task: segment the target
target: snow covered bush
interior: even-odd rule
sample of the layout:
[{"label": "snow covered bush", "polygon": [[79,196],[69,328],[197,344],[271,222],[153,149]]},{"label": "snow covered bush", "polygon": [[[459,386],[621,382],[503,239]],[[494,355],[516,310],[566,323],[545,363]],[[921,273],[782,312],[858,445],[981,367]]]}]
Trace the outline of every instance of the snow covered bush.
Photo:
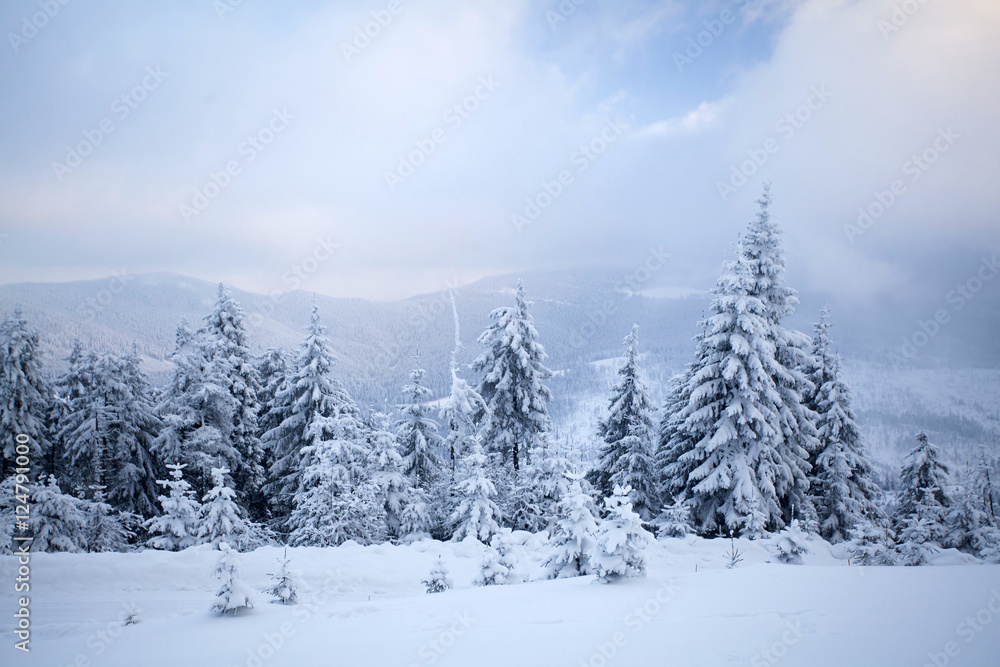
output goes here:
[{"label": "snow covered bush", "polygon": [[890,566],[896,564],[897,554],[890,529],[886,526],[881,526],[869,520],[862,520],[857,522],[851,530],[851,538],[847,545],[853,564],[865,566]]},{"label": "snow covered bush", "polygon": [[441,557],[439,557],[427,578],[421,581],[425,585],[427,593],[436,593],[451,589],[453,585],[448,575],[448,571]]},{"label": "snow covered bush", "polygon": [[580,479],[575,479],[572,483],[565,496],[558,506],[559,516],[549,543],[554,550],[544,564],[549,578],[563,578],[589,574],[592,570],[591,560],[596,548],[595,535],[597,531],[597,524],[594,516],[593,499],[582,490]]},{"label": "snow covered bush", "polygon": [[212,609],[223,614],[231,612],[235,615],[240,609],[253,608],[253,596],[251,592],[242,582],[240,578],[240,564],[237,552],[230,547],[226,542],[220,542],[218,546],[220,555],[212,573],[221,581]]},{"label": "snow covered bush", "polygon": [[802,555],[809,552],[805,545],[808,540],[808,536],[802,529],[797,520],[793,520],[790,525],[785,528],[772,538],[770,546],[773,553],[778,560],[787,564],[802,564]]},{"label": "snow covered bush", "polygon": [[297,573],[292,571],[289,567],[289,560],[286,547],[283,557],[276,559],[280,566],[278,573],[268,573],[274,583],[266,592],[275,597],[283,604],[295,604],[298,599],[298,589],[299,585]]},{"label": "snow covered bush", "polygon": [[654,540],[653,536],[643,528],[640,516],[633,510],[630,498],[632,489],[628,486],[616,486],[613,495],[604,500],[609,515],[601,521],[595,536],[596,548],[591,562],[593,570],[600,580],[607,582],[623,577],[645,575],[646,559],[645,550]]},{"label": "snow covered bush", "polygon": [[476,586],[509,584],[519,582],[520,578],[517,572],[517,557],[510,539],[510,529],[504,529],[499,533],[495,534],[486,550],[484,551],[480,566],[480,572],[474,582]]}]

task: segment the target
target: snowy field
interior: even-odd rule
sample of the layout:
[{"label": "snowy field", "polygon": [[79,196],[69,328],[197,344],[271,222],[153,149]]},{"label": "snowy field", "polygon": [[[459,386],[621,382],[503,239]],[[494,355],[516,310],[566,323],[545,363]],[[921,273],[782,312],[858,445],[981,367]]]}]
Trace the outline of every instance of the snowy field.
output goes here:
[{"label": "snowy field", "polygon": [[[504,586],[473,587],[482,548],[477,542],[443,543],[426,540],[411,545],[288,549],[293,568],[302,572],[300,604],[283,606],[258,592],[255,608],[232,618],[209,612],[216,584],[210,572],[218,554],[205,545],[177,553],[151,551],[129,554],[33,554],[31,655],[15,650],[10,613],[4,611],[2,665],[152,667],[180,665],[221,667],[326,666],[406,667],[424,665],[549,667],[781,665],[812,667],[996,666],[1000,660],[1000,566],[980,564],[952,550],[941,552],[931,567],[850,567],[836,548],[814,539],[802,566],[774,563],[766,541],[735,541],[745,558],[728,570],[730,542],[693,538],[661,540],[649,550],[649,576],[604,585],[591,576]],[[263,548],[242,557],[244,583],[259,591],[266,588],[281,548]],[[455,589],[427,595],[421,582],[442,554]],[[539,538],[518,532],[524,541],[521,562],[528,579],[541,576]],[[11,557],[3,557],[2,609],[14,609]],[[138,623],[122,625],[129,612],[136,611]]]}]

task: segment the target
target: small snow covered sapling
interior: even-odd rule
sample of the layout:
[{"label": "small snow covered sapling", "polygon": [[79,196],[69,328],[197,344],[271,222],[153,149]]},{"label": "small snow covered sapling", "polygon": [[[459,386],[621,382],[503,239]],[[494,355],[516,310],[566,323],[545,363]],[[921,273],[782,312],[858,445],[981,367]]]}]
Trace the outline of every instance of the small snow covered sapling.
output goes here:
[{"label": "small snow covered sapling", "polygon": [[287,547],[284,551],[283,557],[276,559],[281,566],[278,573],[268,573],[274,583],[266,592],[275,597],[283,604],[297,604],[298,586],[297,574],[288,568],[290,560],[287,556]]},{"label": "small snow covered sapling", "polygon": [[633,509],[630,499],[631,486],[616,486],[613,495],[605,499],[605,504],[608,510],[608,516],[600,522],[596,535],[596,548],[592,563],[595,572],[601,581],[609,582],[622,577],[644,575],[646,566],[645,548],[653,541],[653,536],[643,528],[640,516]]},{"label": "small snow covered sapling", "polygon": [[434,567],[431,571],[426,579],[422,580],[428,593],[436,593],[452,589],[452,583],[448,575],[448,571],[444,564],[443,559],[439,557]]},{"label": "small snow covered sapling", "polygon": [[734,539],[731,534],[730,539],[730,549],[725,554],[729,561],[726,565],[727,569],[734,569],[743,559],[743,552],[736,547]]},{"label": "small snow covered sapling", "polygon": [[887,526],[881,526],[867,519],[862,519],[850,530],[851,540],[847,542],[852,564],[866,566],[895,566],[897,557],[891,532]]},{"label": "small snow covered sapling", "polygon": [[220,555],[213,572],[220,580],[220,584],[212,610],[224,614],[231,611],[235,616],[240,609],[253,608],[253,596],[250,591],[240,580],[240,564],[237,552],[232,549],[227,542],[220,542],[218,546]]},{"label": "small snow covered sapling", "polygon": [[657,537],[668,537],[683,538],[695,532],[690,516],[690,509],[686,502],[681,499],[671,505],[665,506],[654,520],[652,526],[656,532]]},{"label": "small snow covered sapling", "polygon": [[809,551],[804,545],[808,541],[808,537],[801,528],[797,520],[793,520],[789,525],[774,537],[771,545],[775,556],[782,562],[788,564],[801,564],[802,560],[801,556]]}]

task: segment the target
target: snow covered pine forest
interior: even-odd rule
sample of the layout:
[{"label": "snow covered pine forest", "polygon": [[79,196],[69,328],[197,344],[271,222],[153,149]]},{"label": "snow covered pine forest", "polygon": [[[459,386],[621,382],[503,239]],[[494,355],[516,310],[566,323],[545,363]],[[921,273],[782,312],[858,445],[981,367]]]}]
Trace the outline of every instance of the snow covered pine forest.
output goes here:
[{"label": "snow covered pine forest", "polygon": [[[66,371],[53,378],[40,363],[38,334],[17,310],[0,327],[0,398],[5,664],[72,665],[583,665],[995,665],[999,659],[1000,469],[984,449],[963,467],[946,460],[925,434],[919,432],[892,488],[880,488],[859,429],[826,309],[818,314],[812,336],[784,327],[798,300],[784,281],[785,255],[766,188],[758,210],[723,268],[704,319],[691,323],[695,352],[687,367],[671,380],[664,405],[653,405],[641,368],[642,331],[623,331],[623,357],[599,427],[600,456],[586,461],[572,439],[556,437],[549,419],[546,353],[533,322],[527,286],[518,282],[512,302],[493,311],[472,365],[462,365],[456,298],[454,352],[449,359],[417,358],[392,414],[356,403],[344,388],[319,309],[314,307],[299,348],[251,353],[242,308],[220,284],[216,306],[196,325],[178,323],[171,380],[151,387],[136,353],[72,348]],[[423,382],[427,364],[449,365],[451,393],[435,397]],[[9,613],[20,596],[30,596],[30,624]]]}]

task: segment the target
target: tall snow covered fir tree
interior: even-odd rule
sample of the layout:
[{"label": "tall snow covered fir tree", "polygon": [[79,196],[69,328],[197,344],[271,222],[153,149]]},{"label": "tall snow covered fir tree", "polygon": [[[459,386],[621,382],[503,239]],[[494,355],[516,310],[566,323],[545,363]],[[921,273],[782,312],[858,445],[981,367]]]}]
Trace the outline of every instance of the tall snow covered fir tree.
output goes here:
[{"label": "tall snow covered fir tree", "polygon": [[164,390],[161,401],[156,410],[164,425],[154,445],[154,452],[160,460],[181,463],[188,467],[190,482],[199,496],[211,486],[211,469],[221,463],[234,470],[242,466],[242,456],[234,446],[232,438],[235,420],[240,409],[239,403],[231,393],[229,375],[231,368],[228,359],[213,352],[216,345],[202,329],[193,333],[182,319],[177,328],[174,350],[170,358],[175,367],[172,380]]},{"label": "tall snow covered fir tree", "polygon": [[157,497],[156,478],[163,471],[153,453],[155,440],[162,425],[150,400],[147,382],[139,367],[141,361],[134,352],[120,358],[108,352],[98,357],[90,356],[76,360],[70,371],[74,386],[67,387],[71,394],[61,398],[68,408],[60,422],[58,439],[62,444],[69,467],[67,473],[76,488],[107,487],[107,501],[118,510],[149,516],[157,514]]},{"label": "tall snow covered fir tree", "polygon": [[236,454],[231,470],[237,496],[255,519],[262,519],[266,514],[266,501],[261,491],[264,480],[262,445],[258,436],[258,422],[260,379],[251,353],[248,347],[244,311],[220,282],[216,303],[211,313],[204,318],[203,332],[208,361],[217,365],[225,387],[233,400],[233,411],[229,439]]},{"label": "tall snow covered fir tree", "polygon": [[876,504],[879,489],[872,479],[872,467],[866,456],[864,443],[854,415],[851,390],[841,377],[841,358],[830,350],[829,327],[829,311],[824,307],[815,328],[809,377],[814,389],[808,398],[809,407],[815,414],[819,446],[813,457],[810,478],[811,493],[817,510],[822,538],[834,543],[848,540],[853,527],[861,520],[881,521],[880,512]]},{"label": "tall snow covered fir tree", "polygon": [[685,372],[683,386],[674,385],[661,426],[660,459],[674,501],[681,497],[689,503],[697,529],[704,535],[722,530],[753,536],[768,530],[778,530],[797,517],[815,521],[815,511],[808,495],[808,455],[817,447],[811,412],[803,405],[802,394],[810,385],[799,368],[805,361],[806,336],[785,330],[779,322],[792,311],[795,301],[792,290],[783,286],[784,261],[779,229],[769,220],[769,193],[765,190],[760,213],[750,225],[746,239],[737,246],[735,259],[727,262],[712,295],[711,313],[701,324],[695,359]]},{"label": "tall snow covered fir tree", "polygon": [[402,529],[402,519],[404,510],[409,502],[411,487],[408,479],[403,473],[403,459],[399,452],[395,437],[385,426],[386,415],[376,415],[367,426],[367,436],[369,440],[370,477],[382,500],[386,536],[393,541],[403,536]]},{"label": "tall snow covered fir tree", "polygon": [[947,490],[948,467],[941,463],[938,447],[930,442],[926,434],[922,432],[917,435],[918,444],[906,457],[901,473],[901,490],[893,518],[897,539],[904,564],[917,565],[926,562],[928,555],[948,537],[947,515],[952,502]]},{"label": "tall snow covered fir tree", "polygon": [[325,335],[326,327],[320,323],[318,308],[314,303],[307,331],[287,380],[277,389],[272,403],[268,408],[268,419],[277,424],[264,434],[264,442],[273,460],[265,490],[271,496],[272,512],[279,523],[290,514],[293,496],[301,489],[301,476],[310,462],[304,449],[324,438],[323,432],[335,436],[346,435],[343,431],[357,427],[358,409],[339,381],[333,377],[332,371],[336,358]]},{"label": "tall snow covered fir tree", "polygon": [[636,323],[624,341],[626,349],[625,360],[618,372],[620,379],[612,391],[607,418],[601,421],[597,433],[605,443],[600,452],[600,457],[591,479],[603,499],[611,497],[616,487],[628,487],[633,508],[645,522],[652,520],[658,510],[658,479],[654,458],[654,426],[652,416],[653,408],[646,385],[639,376],[638,357],[638,327]]},{"label": "tall snow covered fir tree", "polygon": [[422,385],[425,370],[417,367],[409,375],[411,383],[401,388],[408,401],[396,406],[402,415],[395,425],[396,434],[403,459],[404,471],[414,485],[429,491],[439,478],[441,464],[439,453],[444,442],[437,429],[437,425],[430,416],[434,409],[429,403],[433,392]]},{"label": "tall snow covered fir tree", "polygon": [[553,373],[543,365],[547,357],[528,309],[531,304],[526,298],[523,283],[520,279],[516,285],[515,306],[496,309],[490,313],[491,325],[479,336],[478,343],[486,348],[473,362],[471,367],[474,371],[485,373],[478,390],[488,406],[488,415],[482,438],[489,453],[498,453],[505,463],[510,462],[513,470],[518,471],[523,463],[529,463],[532,448],[536,445],[539,437],[552,428],[546,404],[553,397],[544,382]]},{"label": "tall snow covered fir tree", "polygon": [[49,458],[46,464],[47,472],[55,475],[61,481],[69,482],[71,471],[66,469],[66,455],[63,434],[69,421],[74,418],[74,406],[78,406],[84,397],[89,396],[93,382],[93,370],[96,363],[96,355],[92,352],[86,352],[78,338],[74,338],[70,353],[64,360],[67,365],[66,371],[58,376],[54,384],[53,406],[50,416],[52,440]]},{"label": "tall snow covered fir tree", "polygon": [[52,403],[52,391],[42,372],[38,348],[38,333],[22,315],[20,309],[16,309],[0,323],[0,439],[3,455],[0,461],[0,481],[12,473],[17,435],[28,436],[29,457],[34,461],[40,461],[50,451],[50,442],[46,419]]},{"label": "tall snow covered fir tree", "polygon": [[741,248],[751,269],[756,284],[751,293],[760,297],[765,304],[766,316],[772,327],[775,359],[779,365],[772,377],[780,399],[781,434],[775,445],[782,459],[790,464],[795,482],[788,488],[784,507],[786,523],[797,517],[810,529],[815,529],[816,514],[808,492],[808,457],[820,447],[815,429],[815,414],[809,409],[806,398],[813,389],[810,381],[801,369],[810,362],[811,337],[801,332],[784,328],[782,321],[793,314],[798,301],[795,290],[785,285],[784,280],[786,264],[781,229],[770,217],[770,183],[764,183],[758,214],[749,224]]}]

